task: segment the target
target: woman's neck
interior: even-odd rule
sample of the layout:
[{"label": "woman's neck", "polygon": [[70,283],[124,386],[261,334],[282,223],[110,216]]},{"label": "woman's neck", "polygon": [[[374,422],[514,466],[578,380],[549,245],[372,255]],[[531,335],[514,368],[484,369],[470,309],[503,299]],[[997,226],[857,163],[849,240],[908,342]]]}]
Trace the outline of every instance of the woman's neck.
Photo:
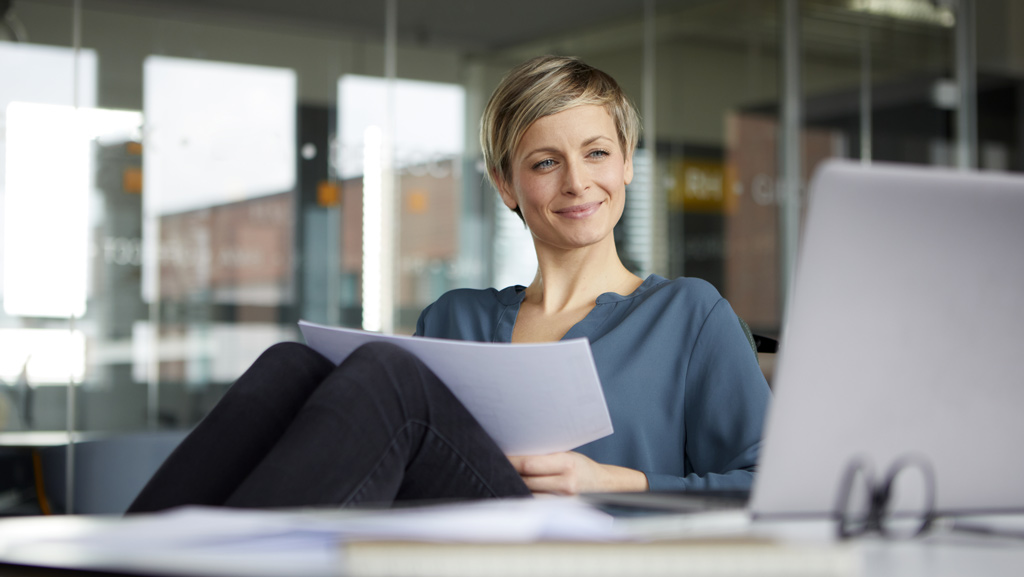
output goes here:
[{"label": "woman's neck", "polygon": [[592,307],[599,295],[609,292],[629,295],[642,283],[642,279],[633,274],[621,263],[613,242],[608,242],[568,251],[538,250],[538,271],[532,283],[527,287],[525,300],[548,315],[584,307]]},{"label": "woman's neck", "polygon": [[594,245],[569,251],[544,250],[538,246],[538,271],[536,277],[527,289],[516,318],[512,336],[512,342],[538,342],[559,340],[575,325],[585,318],[594,307],[599,295],[609,292],[631,294],[643,281],[631,273],[623,266],[610,239],[607,246]]}]

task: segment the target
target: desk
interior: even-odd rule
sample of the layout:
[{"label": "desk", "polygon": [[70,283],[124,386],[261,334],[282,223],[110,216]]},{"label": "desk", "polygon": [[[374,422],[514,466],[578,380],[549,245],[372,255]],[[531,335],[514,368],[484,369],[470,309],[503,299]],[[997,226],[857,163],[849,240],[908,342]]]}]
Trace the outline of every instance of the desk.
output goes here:
[{"label": "desk", "polygon": [[[380,531],[390,513],[342,512],[280,512],[220,511],[199,509],[124,518],[91,516],[41,517],[0,520],[0,574],[25,566],[44,567],[52,570],[32,569],[26,575],[72,574],[77,570],[135,575],[230,576],[292,575],[318,577],[342,574],[343,554],[339,543],[348,532],[362,533]],[[718,513],[700,517],[660,517],[661,532],[670,527],[680,538],[699,537],[707,529],[709,536],[744,539],[768,536],[781,542],[844,548],[858,561],[851,569],[829,574],[902,577],[1019,576],[1024,568],[1024,540],[1004,537],[985,537],[939,530],[927,538],[898,542],[867,538],[838,546],[831,541],[832,524],[822,521],[734,522],[739,515],[724,523]],[[553,510],[563,519],[576,514],[556,503]],[[767,574],[756,570],[739,573],[745,575]],[[447,513],[448,517],[461,524],[457,514]],[[194,540],[190,545],[181,546],[187,536]],[[444,523],[437,523],[438,531],[445,531]],[[1014,519],[1024,528],[1024,517]],[[616,544],[602,545],[615,550]]]},{"label": "desk", "polygon": [[85,433],[79,432],[71,434],[65,431],[2,431],[0,435],[0,447],[21,448],[41,448],[68,445],[69,439],[76,443],[100,439],[110,435],[100,433]]},{"label": "desk", "polygon": [[[974,577],[979,576],[1004,577],[1024,575],[1024,539],[1009,537],[993,537],[955,532],[939,527],[928,536],[907,540],[887,540],[877,537],[867,537],[855,540],[855,546],[859,549],[862,560],[861,575],[875,577]],[[834,524],[824,521],[787,521],[783,522],[754,522],[753,526],[771,533],[797,538],[816,539],[833,534]],[[1024,527],[1024,515],[1014,518],[1018,525]]]},{"label": "desk", "polygon": [[[9,491],[10,498],[0,505],[0,514],[38,513],[44,505],[36,505],[44,500],[39,497],[40,480],[45,466],[40,457],[43,451],[50,451],[54,448],[67,446],[71,440],[75,443],[100,438],[98,434],[75,433],[71,435],[66,431],[0,431],[0,453],[5,459],[3,465],[11,470],[23,469],[26,473],[16,476],[26,480],[23,485],[11,487]],[[63,463],[58,464],[51,458],[47,464],[51,470],[59,466],[61,472],[60,476],[63,480]],[[66,487],[60,486],[57,491],[64,491]]]},{"label": "desk", "polygon": [[[77,432],[70,436],[66,431],[0,431],[0,450],[29,454],[29,450],[38,450],[48,498],[55,511],[64,511],[67,501],[74,500],[74,512],[90,514],[122,513],[167,456],[185,435],[187,431],[148,431],[125,433],[101,432]],[[71,439],[74,443],[74,468],[71,472],[71,482],[74,492],[73,498],[68,500],[67,459],[66,450]]]}]

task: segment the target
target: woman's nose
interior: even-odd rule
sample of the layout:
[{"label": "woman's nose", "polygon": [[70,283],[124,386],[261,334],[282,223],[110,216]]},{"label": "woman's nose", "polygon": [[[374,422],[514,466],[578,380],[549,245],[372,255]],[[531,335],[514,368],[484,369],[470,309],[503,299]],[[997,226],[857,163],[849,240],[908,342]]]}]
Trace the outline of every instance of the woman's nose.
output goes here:
[{"label": "woman's nose", "polygon": [[564,189],[564,193],[574,195],[580,195],[589,187],[589,175],[586,168],[581,161],[570,161],[566,163]]}]

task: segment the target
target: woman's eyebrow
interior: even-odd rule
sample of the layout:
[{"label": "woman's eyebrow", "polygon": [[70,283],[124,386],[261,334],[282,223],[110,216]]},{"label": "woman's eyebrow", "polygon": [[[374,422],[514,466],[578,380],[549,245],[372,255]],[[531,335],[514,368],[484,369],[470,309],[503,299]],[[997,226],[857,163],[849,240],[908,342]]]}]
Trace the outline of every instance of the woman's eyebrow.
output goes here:
[{"label": "woman's eyebrow", "polygon": [[[532,150],[524,154],[522,158],[528,158],[538,153],[549,153],[556,154],[561,152],[561,149],[557,147],[543,146]],[[614,142],[614,140],[610,137],[604,134],[593,136],[583,141],[580,146],[582,148],[590,145],[602,139]]]},{"label": "woman's eyebrow", "polygon": [[524,154],[522,158],[528,158],[539,153],[547,153],[556,154],[561,151],[556,147],[539,147]]},{"label": "woman's eyebrow", "polygon": [[600,135],[594,136],[584,141],[582,144],[584,147],[594,143],[595,142],[602,139],[612,141],[614,140],[606,135],[602,134]]}]

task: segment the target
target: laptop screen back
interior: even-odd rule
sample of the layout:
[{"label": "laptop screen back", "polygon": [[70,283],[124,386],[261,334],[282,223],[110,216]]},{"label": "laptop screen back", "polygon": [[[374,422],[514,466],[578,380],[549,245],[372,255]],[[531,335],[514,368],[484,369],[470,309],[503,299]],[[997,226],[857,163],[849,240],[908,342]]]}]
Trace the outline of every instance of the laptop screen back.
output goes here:
[{"label": "laptop screen back", "polygon": [[981,173],[830,161],[815,175],[774,381],[775,394],[750,507],[756,515],[822,515],[834,510],[840,479],[851,460],[860,457],[872,463],[877,476],[904,455],[928,461],[935,472],[936,506],[938,512],[1024,510],[1024,218],[1024,177]]}]

